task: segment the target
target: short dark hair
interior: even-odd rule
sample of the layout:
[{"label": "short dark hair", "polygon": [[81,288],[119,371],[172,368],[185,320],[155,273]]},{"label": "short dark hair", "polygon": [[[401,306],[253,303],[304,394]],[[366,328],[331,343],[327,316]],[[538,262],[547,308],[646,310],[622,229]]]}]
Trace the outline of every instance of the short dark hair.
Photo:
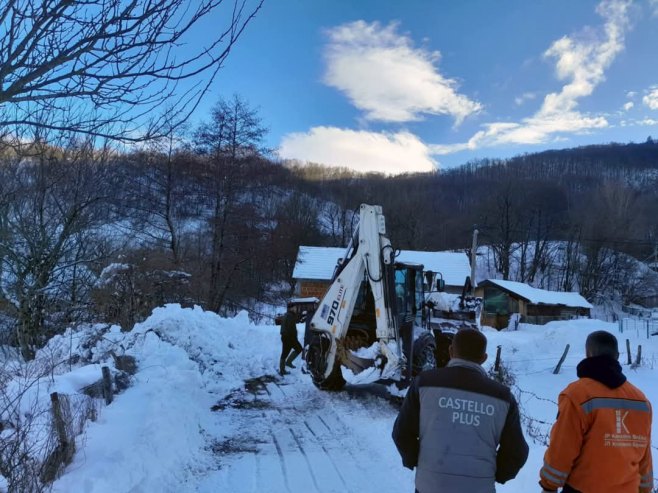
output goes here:
[{"label": "short dark hair", "polygon": [[455,334],[452,341],[453,355],[455,357],[479,363],[486,354],[487,339],[483,333],[474,329],[462,329]]},{"label": "short dark hair", "polygon": [[609,356],[615,359],[619,358],[618,341],[614,335],[604,330],[599,330],[589,334],[586,341],[586,351],[589,357],[598,356]]}]

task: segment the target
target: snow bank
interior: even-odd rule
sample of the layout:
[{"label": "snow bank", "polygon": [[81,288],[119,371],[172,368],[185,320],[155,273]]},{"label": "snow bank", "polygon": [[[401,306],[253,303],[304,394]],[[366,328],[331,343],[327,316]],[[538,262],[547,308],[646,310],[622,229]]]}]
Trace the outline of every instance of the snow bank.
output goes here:
[{"label": "snow bank", "polygon": [[190,466],[190,459],[197,457],[205,442],[199,430],[206,411],[212,403],[203,389],[203,381],[197,365],[190,359],[185,351],[159,339],[154,332],[144,333],[129,352],[139,354],[139,371],[135,377],[134,385],[118,396],[113,404],[103,409],[98,421],[89,425],[86,440],[79,441],[84,445],[84,453],[78,453],[65,475],[54,485],[53,492],[83,491],[87,493],[101,492],[156,491],[176,491],[184,473]]},{"label": "snow bank", "polygon": [[85,438],[79,441],[83,452],[77,454],[66,472],[54,485],[53,492],[117,493],[126,492],[177,492],[186,490],[184,486],[199,470],[212,467],[213,459],[208,450],[204,430],[212,425],[212,405],[230,390],[242,386],[246,378],[273,372],[280,348],[279,331],[275,326],[258,327],[251,324],[245,311],[232,319],[225,319],[198,307],[185,309],[176,304],[155,309],[147,321],[136,325],[131,333],[111,332],[120,339],[112,342],[124,347],[126,354],[135,356],[139,367],[132,386],[116,397],[111,405],[103,409],[97,422],[89,424]]},{"label": "snow bank", "polygon": [[[262,375],[264,367],[271,371],[276,368],[280,346],[279,328],[274,326],[256,326],[251,323],[245,310],[241,312],[235,317],[230,319],[223,318],[212,312],[205,311],[199,307],[184,309],[177,305],[168,305],[163,308],[156,308],[148,319],[133,329],[134,334],[144,334],[153,331],[170,344],[182,349],[190,359],[197,363],[204,385],[209,392],[224,394],[248,378]],[[134,354],[140,358],[138,349]]]}]

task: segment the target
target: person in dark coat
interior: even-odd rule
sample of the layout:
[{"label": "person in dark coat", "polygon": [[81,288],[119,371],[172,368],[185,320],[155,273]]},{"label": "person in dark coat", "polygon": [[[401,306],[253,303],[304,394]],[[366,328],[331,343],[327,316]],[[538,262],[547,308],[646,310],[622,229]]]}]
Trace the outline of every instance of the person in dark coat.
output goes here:
[{"label": "person in dark coat", "polygon": [[282,351],[280,359],[279,370],[280,375],[288,374],[285,367],[294,368],[293,362],[299,355],[302,351],[302,346],[298,340],[296,323],[297,319],[297,315],[289,308],[282,320],[281,327],[281,332]]},{"label": "person in dark coat", "polygon": [[392,436],[402,459],[403,466],[416,471],[415,485],[417,493],[495,493],[495,482],[503,483],[514,478],[527,460],[528,446],[523,435],[517,402],[508,388],[490,378],[481,366],[486,359],[486,338],[479,330],[463,329],[455,334],[449,350],[451,359],[446,367],[428,370],[420,373],[409,388],[394,426]]}]

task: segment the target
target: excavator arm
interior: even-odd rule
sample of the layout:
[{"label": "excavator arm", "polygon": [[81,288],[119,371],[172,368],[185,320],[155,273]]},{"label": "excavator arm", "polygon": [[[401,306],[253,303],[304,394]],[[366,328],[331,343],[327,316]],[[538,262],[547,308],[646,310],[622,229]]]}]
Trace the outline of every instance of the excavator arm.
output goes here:
[{"label": "excavator arm", "polygon": [[[382,374],[387,369],[398,368],[403,361],[399,332],[394,280],[394,251],[386,234],[385,221],[381,207],[362,204],[360,208],[360,219],[357,231],[348,250],[346,257],[337,269],[330,287],[320,303],[308,326],[309,338],[305,359],[316,384],[321,387],[329,388],[340,387],[344,382],[340,373],[341,363],[357,374],[367,368],[377,368]],[[376,354],[371,357],[359,357],[349,350],[345,344],[356,304],[364,282],[368,282],[372,298],[376,330]]]}]

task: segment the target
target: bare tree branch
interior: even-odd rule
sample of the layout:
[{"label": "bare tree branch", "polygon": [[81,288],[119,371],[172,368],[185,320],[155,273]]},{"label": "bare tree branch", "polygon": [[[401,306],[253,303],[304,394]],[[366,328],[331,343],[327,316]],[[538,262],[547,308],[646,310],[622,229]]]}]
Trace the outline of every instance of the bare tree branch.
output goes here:
[{"label": "bare tree branch", "polygon": [[[69,131],[127,141],[138,141],[162,135],[164,122],[157,115],[157,108],[166,101],[173,107],[177,125],[185,121],[207,91],[234,44],[260,9],[264,0],[233,0],[232,6],[224,0],[34,0],[4,0],[0,6],[0,126],[45,126],[44,119],[37,116],[44,109],[59,116],[48,120],[48,129]],[[193,36],[211,20],[213,35],[206,37],[206,43],[198,48],[193,45]],[[167,121],[166,125],[169,129],[173,122]]]}]

